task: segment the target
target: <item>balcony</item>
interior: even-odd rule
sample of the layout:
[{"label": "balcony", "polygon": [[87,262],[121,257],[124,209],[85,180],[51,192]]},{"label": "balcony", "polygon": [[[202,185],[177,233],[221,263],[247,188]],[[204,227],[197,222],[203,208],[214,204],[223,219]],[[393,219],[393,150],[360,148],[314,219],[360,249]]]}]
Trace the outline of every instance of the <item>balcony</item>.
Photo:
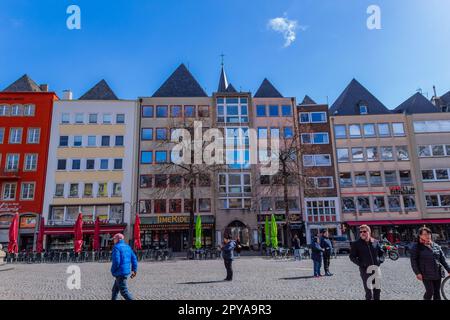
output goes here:
[{"label": "balcony", "polygon": [[22,173],[18,170],[13,171],[9,171],[2,169],[0,171],[0,180],[8,181],[9,180],[18,180],[21,178],[20,173]]}]

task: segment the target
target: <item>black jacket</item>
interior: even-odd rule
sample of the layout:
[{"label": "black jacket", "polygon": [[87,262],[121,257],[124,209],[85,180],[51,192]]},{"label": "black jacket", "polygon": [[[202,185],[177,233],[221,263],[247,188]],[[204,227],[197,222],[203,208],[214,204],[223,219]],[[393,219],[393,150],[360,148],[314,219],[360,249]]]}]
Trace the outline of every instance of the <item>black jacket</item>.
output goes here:
[{"label": "black jacket", "polygon": [[323,249],[325,249],[325,251],[330,251],[330,253],[333,247],[332,243],[330,239],[326,237],[322,237],[321,240],[320,244]]},{"label": "black jacket", "polygon": [[295,249],[300,249],[301,247],[301,243],[299,238],[295,239],[295,237],[292,241],[292,245],[294,248]]},{"label": "black jacket", "polygon": [[367,242],[361,239],[354,241],[351,245],[350,260],[361,268],[366,268],[373,265],[380,266],[384,261],[384,253],[378,240],[374,240],[371,242]]},{"label": "black jacket", "polygon": [[442,266],[450,273],[450,267],[447,262],[444,254],[440,246],[433,242],[430,248],[420,243],[415,243],[411,249],[411,265],[413,270],[416,275],[422,274],[424,280],[439,280],[441,277]]}]

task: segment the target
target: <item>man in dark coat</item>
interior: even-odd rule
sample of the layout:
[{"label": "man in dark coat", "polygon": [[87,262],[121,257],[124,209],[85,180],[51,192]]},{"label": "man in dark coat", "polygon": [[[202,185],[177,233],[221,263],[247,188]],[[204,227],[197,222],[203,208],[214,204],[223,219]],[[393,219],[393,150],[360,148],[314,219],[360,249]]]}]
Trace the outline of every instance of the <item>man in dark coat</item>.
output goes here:
[{"label": "man in dark coat", "polygon": [[233,279],[233,274],[232,263],[234,259],[234,250],[236,247],[236,242],[232,240],[230,236],[225,236],[224,239],[224,245],[222,248],[222,255],[227,273],[227,278],[226,276],[225,281],[232,281]]},{"label": "man in dark coat", "polygon": [[321,241],[320,242],[320,246],[324,249],[323,256],[323,261],[325,273],[326,276],[331,276],[333,275],[329,270],[330,263],[333,246],[331,241],[329,238],[329,234],[328,230],[324,230],[322,233]]},{"label": "man in dark coat", "polygon": [[320,247],[320,239],[317,235],[317,237],[315,237],[313,242],[311,245],[311,250],[312,252],[311,257],[313,261],[314,277],[317,278],[321,277],[321,273],[320,272],[321,268],[321,264],[323,257],[323,253],[324,249]]},{"label": "man in dark coat", "polygon": [[[351,244],[350,260],[359,267],[361,279],[362,279],[366,295],[366,300],[380,300],[381,291],[379,274],[379,267],[384,261],[384,253],[379,242],[371,237],[371,228],[365,224],[359,227],[360,233],[360,238]],[[375,271],[375,277],[370,285],[368,283],[368,279],[372,276]]]}]

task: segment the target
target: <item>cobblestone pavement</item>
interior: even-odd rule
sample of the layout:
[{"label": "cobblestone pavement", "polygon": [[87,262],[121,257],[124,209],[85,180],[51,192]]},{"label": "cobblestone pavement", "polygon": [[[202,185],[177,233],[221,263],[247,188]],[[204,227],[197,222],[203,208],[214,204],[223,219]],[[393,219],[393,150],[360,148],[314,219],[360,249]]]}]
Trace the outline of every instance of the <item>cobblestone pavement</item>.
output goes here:
[{"label": "cobblestone pavement", "polygon": [[[296,261],[271,260],[259,257],[243,257],[234,261],[235,280],[231,282],[220,282],[225,276],[222,260],[206,261],[192,261],[180,260],[165,262],[140,262],[138,277],[129,281],[129,287],[136,299],[164,300],[169,299],[190,299],[194,300],[223,299],[295,300],[324,299],[341,300],[354,299],[358,300],[363,298],[363,290],[357,267],[352,264],[347,257],[340,257],[332,260],[331,269],[335,276],[312,279],[312,260]],[[66,273],[68,264],[13,265],[14,270],[0,272],[0,299],[42,299],[51,300],[88,299],[109,299],[113,280],[109,272],[110,264],[102,263],[79,264],[81,271],[81,289],[69,290],[66,285],[67,279],[70,275]],[[415,278],[411,270],[408,259],[401,259],[395,262],[388,259],[382,268],[383,299],[403,300],[422,299],[423,287]]]}]

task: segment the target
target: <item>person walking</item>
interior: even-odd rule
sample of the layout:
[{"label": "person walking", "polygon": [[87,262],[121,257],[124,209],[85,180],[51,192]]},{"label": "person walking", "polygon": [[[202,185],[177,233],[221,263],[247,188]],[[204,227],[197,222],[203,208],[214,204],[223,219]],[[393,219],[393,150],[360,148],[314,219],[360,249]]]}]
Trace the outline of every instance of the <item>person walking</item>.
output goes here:
[{"label": "person walking", "polygon": [[315,237],[313,242],[312,245],[312,252],[311,257],[313,261],[314,275],[314,277],[318,278],[321,277],[321,264],[322,262],[324,249],[320,246],[320,239],[319,237]]},{"label": "person walking", "polygon": [[447,262],[441,247],[439,245],[432,241],[432,233],[430,229],[425,226],[421,228],[420,227],[417,242],[412,246],[410,259],[412,268],[418,280],[423,282],[426,291],[424,295],[424,300],[441,300],[440,290],[441,290],[442,279],[445,275],[444,269],[450,273],[450,267]]},{"label": "person walking", "polygon": [[232,263],[234,259],[234,250],[236,247],[236,242],[232,240],[230,236],[225,236],[224,239],[224,245],[222,248],[222,256],[224,260],[224,264],[226,269],[227,275],[227,276],[224,281],[232,281],[233,279],[233,274]]},{"label": "person walking", "polygon": [[242,250],[240,239],[241,238],[237,237],[236,242],[236,249],[237,257],[240,257],[241,255],[241,248]]},{"label": "person walking", "polygon": [[297,258],[300,262],[301,260],[301,256],[300,252],[301,246],[301,242],[298,236],[298,234],[295,234],[293,239],[292,242],[292,246],[294,250],[294,259],[296,262]]},{"label": "person walking", "polygon": [[329,269],[332,251],[333,250],[333,246],[331,241],[329,238],[329,233],[327,229],[322,232],[322,236],[320,242],[320,246],[324,249],[323,256],[323,262],[325,274],[325,276],[332,276],[333,274],[329,272],[331,271]]},{"label": "person walking", "polygon": [[137,258],[135,254],[129,245],[124,242],[124,234],[116,234],[113,238],[114,246],[112,252],[112,261],[111,272],[115,280],[112,290],[112,300],[117,300],[119,292],[125,300],[133,300],[132,296],[128,290],[127,281],[128,275],[129,277],[131,273],[131,280],[136,276],[138,267]]},{"label": "person walking", "polygon": [[371,237],[371,231],[370,227],[366,225],[362,225],[359,229],[360,233],[360,238],[351,244],[350,260],[359,267],[360,274],[365,290],[366,300],[380,300],[381,293],[381,289],[379,285],[379,278],[377,275],[373,280],[372,284],[369,288],[368,279],[372,276],[374,271],[378,275],[377,270],[384,261],[384,252],[381,247],[380,242]]}]

